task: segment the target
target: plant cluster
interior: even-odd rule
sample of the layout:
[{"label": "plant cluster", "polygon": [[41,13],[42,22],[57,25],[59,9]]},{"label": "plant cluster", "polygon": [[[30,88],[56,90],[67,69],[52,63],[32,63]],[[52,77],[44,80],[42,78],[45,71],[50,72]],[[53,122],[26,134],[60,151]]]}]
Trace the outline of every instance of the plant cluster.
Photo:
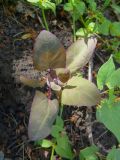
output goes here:
[{"label": "plant cluster", "polygon": [[[96,1],[94,0],[84,0],[86,1],[80,0],[68,0],[67,4],[64,1],[60,0],[56,0],[52,1],[48,0],[26,0],[37,6],[41,9],[45,26],[46,29],[49,30],[44,11],[47,10],[51,10],[56,16],[56,9],[62,2],[63,8],[64,10],[70,14],[71,18],[71,25],[72,23],[74,42],[76,39],[76,37],[86,37],[91,35],[92,34],[96,34],[105,45],[106,43],[107,48],[113,55],[117,61],[118,62],[120,62],[120,53],[119,49],[120,43],[119,39],[120,37],[120,11],[120,1],[116,2],[113,0],[104,0],[103,3],[102,3],[98,5]],[[112,15],[111,21],[106,15],[111,13],[106,12],[110,10],[111,12],[116,18],[115,17],[114,20]],[[110,36],[112,40],[108,40],[108,38],[103,39],[100,35],[106,36]],[[77,26],[76,23],[80,23]]]},{"label": "plant cluster", "polygon": [[[33,60],[35,68],[41,71],[46,71],[46,76],[39,80],[35,80],[27,79],[27,77],[21,76],[20,78],[23,83],[32,87],[36,88],[43,88],[47,83],[47,90],[44,94],[40,89],[37,91],[33,100],[30,117],[28,129],[29,138],[34,141],[44,139],[44,140],[39,143],[43,147],[53,147],[52,151],[51,160],[52,160],[54,155],[54,151],[61,156],[69,159],[73,159],[74,155],[72,152],[68,138],[64,130],[63,119],[62,121],[61,116],[57,116],[59,112],[59,106],[67,105],[78,106],[78,107],[83,106],[92,107],[90,106],[98,105],[96,113],[97,120],[101,122],[117,137],[118,141],[120,141],[119,121],[120,107],[119,96],[119,91],[115,88],[120,86],[120,69],[115,69],[115,67],[112,56],[110,58],[99,70],[97,77],[97,84],[99,89],[103,90],[105,84],[108,88],[106,92],[109,98],[100,99],[100,94],[96,86],[91,82],[81,77],[81,75],[77,74],[77,71],[87,63],[91,57],[96,46],[97,41],[95,37],[83,38],[75,42],[65,51],[62,45],[59,41],[56,36],[49,32],[44,30],[45,31],[41,31],[36,40],[34,47],[34,53]],[[86,155],[94,157],[99,157],[95,154],[98,150],[95,145],[80,152],[80,156],[84,159]],[[51,140],[45,140],[44,138],[48,136],[50,133],[54,139]],[[119,149],[113,149],[108,156],[109,157],[114,150],[115,157]],[[54,126],[53,124],[56,118],[56,123]]]},{"label": "plant cluster", "polygon": [[[36,39],[34,47],[33,61],[35,68],[40,71],[46,71],[46,75],[38,80],[33,80],[23,76],[20,77],[22,83],[31,87],[37,88],[31,109],[28,130],[29,140],[36,141],[36,145],[39,145],[44,148],[52,148],[51,156],[51,160],[55,159],[56,154],[64,158],[72,160],[76,156],[72,150],[68,137],[64,129],[64,123],[62,117],[62,110],[64,105],[70,106],[87,106],[88,108],[97,105],[96,112],[96,117],[98,121],[102,123],[114,134],[118,141],[119,144],[120,140],[120,129],[119,125],[120,119],[120,100],[119,96],[120,92],[119,90],[120,84],[120,69],[116,69],[114,62],[114,58],[118,62],[120,62],[120,55],[119,46],[120,42],[118,40],[120,36],[120,22],[116,21],[112,22],[106,18],[104,14],[107,7],[111,8],[119,19],[120,10],[119,3],[116,3],[110,0],[105,0],[101,6],[97,8],[97,3],[93,0],[87,0],[83,1],[75,0],[70,0],[66,3],[63,3],[64,10],[70,13],[72,19],[74,42],[66,51],[55,35],[48,31],[42,30]],[[99,38],[106,44],[107,48],[112,54],[107,62],[102,65],[97,74],[97,87],[91,82],[81,76],[78,71],[89,62],[90,59],[93,55],[97,42],[97,38]],[[93,145],[80,151],[79,156],[80,160],[118,160],[120,156],[120,148],[114,146],[105,159],[99,152],[99,148]],[[60,5],[61,1],[39,0],[27,0],[41,8],[46,29],[49,31],[45,15],[44,10],[51,9],[55,15],[56,5]],[[111,36],[110,40],[103,39],[100,35]],[[80,29],[76,29],[76,23],[80,22],[81,26]],[[47,84],[47,88],[43,93],[43,89]],[[52,136],[51,138],[45,139],[48,135]],[[76,40],[76,37],[81,37],[81,39]],[[55,124],[53,124],[55,120]]]}]

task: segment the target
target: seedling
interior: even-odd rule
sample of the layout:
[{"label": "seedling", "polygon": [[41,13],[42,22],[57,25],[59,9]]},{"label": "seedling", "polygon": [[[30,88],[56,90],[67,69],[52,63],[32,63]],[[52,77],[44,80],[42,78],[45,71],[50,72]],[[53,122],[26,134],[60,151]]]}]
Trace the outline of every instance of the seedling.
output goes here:
[{"label": "seedling", "polygon": [[80,18],[78,17],[82,16],[85,11],[85,3],[83,1],[75,0],[69,0],[68,3],[64,4],[64,10],[68,12],[69,12],[72,17],[73,30],[74,42],[76,39],[76,33],[75,35],[76,31],[76,21]]},{"label": "seedling", "polygon": [[119,92],[120,82],[120,68],[116,69],[115,68],[115,67],[112,56],[111,56],[107,62],[103,64],[103,65],[99,70],[97,78],[98,89],[103,89],[105,85],[106,86],[108,87],[108,92],[107,90],[108,96],[108,98],[104,99],[101,103],[97,110],[96,114],[97,118],[100,122],[104,123],[107,128],[115,135],[119,142],[120,142],[120,129],[119,125],[120,121],[119,117],[120,115],[120,100],[119,96],[120,90]]},{"label": "seedling", "polygon": [[[96,86],[91,82],[87,80],[76,74],[79,69],[86,65],[93,54],[97,41],[95,37],[90,37],[86,39],[82,38],[83,39],[78,40],[74,43],[65,51],[63,46],[57,38],[56,36],[49,32],[44,30],[45,31],[41,31],[36,40],[34,47],[33,61],[35,68],[41,71],[46,71],[46,75],[43,81],[31,80],[26,77],[22,76],[20,78],[23,83],[27,85],[31,86],[35,88],[39,88],[44,87],[46,83],[48,88],[46,93],[37,90],[32,104],[30,116],[28,130],[29,139],[33,141],[39,140],[47,137],[50,133],[56,138],[55,133],[52,128],[53,122],[54,122],[58,114],[59,106],[63,105],[81,106],[86,106],[90,107],[95,105],[100,102],[100,95],[98,90]],[[56,152],[62,152],[56,148]],[[55,93],[55,96],[52,96],[52,93]],[[52,129],[52,133],[51,133],[51,129]],[[65,137],[60,137],[63,138]]]},{"label": "seedling", "polygon": [[[47,145],[52,144],[48,147],[52,147],[52,152],[51,157],[55,156],[54,155],[54,151],[59,155],[68,159],[72,159],[73,155],[66,133],[62,131],[64,131],[62,121],[59,125],[56,123],[61,122],[57,120],[55,125],[52,125],[58,114],[59,110],[59,106],[64,105],[81,106],[85,106],[90,107],[99,103],[99,105],[96,114],[97,119],[101,122],[115,135],[120,143],[119,119],[120,107],[120,100],[118,92],[115,87],[120,87],[120,69],[115,70],[115,66],[112,57],[101,67],[98,73],[97,79],[98,89],[103,90],[105,84],[108,88],[108,99],[103,99],[100,105],[100,96],[99,92],[97,88],[94,84],[87,80],[82,77],[76,72],[81,68],[88,62],[92,55],[96,45],[97,41],[95,37],[90,37],[86,39],[82,38],[71,45],[66,51],[55,35],[45,30],[41,31],[37,38],[35,43],[34,48],[33,60],[35,68],[42,72],[42,71],[46,71],[46,76],[39,80],[31,80],[26,77],[22,76],[20,78],[22,82],[26,85],[36,88],[43,88],[47,83],[48,90],[44,93],[41,89],[36,91],[34,99],[32,104],[29,122],[28,131],[29,139],[33,141],[42,140],[50,134],[52,135],[53,139],[47,142]],[[65,147],[61,148],[62,146],[61,141],[65,141]],[[97,157],[93,152],[93,156],[90,150],[91,157]],[[118,149],[114,150],[114,154],[118,154]],[[65,149],[67,144],[68,151]],[[83,157],[88,155],[84,155],[82,151]],[[112,152],[108,157],[112,156]]]},{"label": "seedling", "polygon": [[37,6],[41,9],[44,23],[46,30],[49,30],[48,24],[46,18],[45,14],[45,10],[50,10],[48,9],[52,10],[53,13],[56,14],[56,7],[55,3],[52,2],[48,0],[27,0],[27,1],[32,3],[33,4]]},{"label": "seedling", "polygon": [[56,159],[54,153],[55,152],[61,157],[62,157],[72,160],[74,155],[73,154],[69,140],[67,135],[64,129],[64,124],[63,119],[59,116],[57,116],[55,124],[52,127],[52,129],[51,134],[53,138],[48,140],[48,139],[39,140],[36,142],[35,143],[35,144],[44,148],[50,148],[51,146],[52,150],[51,155],[50,157],[50,160]]}]

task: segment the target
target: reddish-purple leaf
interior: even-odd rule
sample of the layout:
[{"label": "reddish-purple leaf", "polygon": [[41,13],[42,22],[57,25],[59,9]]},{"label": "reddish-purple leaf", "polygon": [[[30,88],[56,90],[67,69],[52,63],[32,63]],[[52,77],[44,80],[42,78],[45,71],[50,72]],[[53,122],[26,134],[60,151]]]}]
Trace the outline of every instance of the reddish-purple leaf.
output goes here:
[{"label": "reddish-purple leaf", "polygon": [[51,100],[46,97],[46,95],[41,92],[37,91],[36,92],[35,97],[34,97],[31,110],[29,122],[28,131],[29,139],[34,141],[40,139],[42,139],[46,137],[50,134],[52,126],[53,123],[57,115],[58,111],[59,104],[57,99],[55,99]]},{"label": "reddish-purple leaf", "polygon": [[61,68],[65,68],[66,64],[66,55],[65,50],[63,46],[60,42],[58,38],[55,35],[48,31],[44,30],[40,32],[40,33],[36,39],[34,47],[34,51],[33,60],[36,70],[37,69],[41,71],[46,70],[50,68],[50,69]]}]

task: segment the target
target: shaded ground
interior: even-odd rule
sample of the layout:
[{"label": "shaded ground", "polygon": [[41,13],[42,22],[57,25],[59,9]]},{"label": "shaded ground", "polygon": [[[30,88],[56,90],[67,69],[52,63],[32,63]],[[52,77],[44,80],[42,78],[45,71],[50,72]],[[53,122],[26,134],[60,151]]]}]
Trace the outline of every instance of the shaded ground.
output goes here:
[{"label": "shaded ground", "polygon": [[[42,28],[39,19],[37,15],[33,10],[29,8],[31,12],[27,16],[27,13],[19,13],[15,10],[13,6],[6,7],[1,5],[0,8],[0,149],[0,153],[4,153],[5,158],[8,158],[12,160],[19,160],[23,159],[36,160],[49,160],[50,150],[44,150],[35,147],[33,143],[26,143],[27,139],[27,128],[30,108],[34,93],[34,90],[23,86],[19,81],[19,74],[27,74],[33,76],[39,75],[34,71],[32,63],[32,50],[35,38],[41,29]],[[76,152],[85,147],[89,145],[88,136],[86,132],[86,107],[82,107],[79,109],[71,107],[66,107],[64,110],[63,115],[65,122],[65,127],[67,132],[70,138],[72,145]],[[116,144],[116,140],[110,132],[108,132],[104,126],[98,123],[93,123],[93,134],[94,142],[100,147],[102,152],[105,153],[115,144]],[[66,18],[64,21],[59,14],[56,25],[54,23],[56,19],[49,19],[50,27],[52,32],[56,34],[60,39],[66,48],[72,43],[72,36],[71,29],[69,23]],[[100,60],[96,56],[94,57],[95,63],[95,69],[96,71],[101,64]],[[32,37],[23,38],[22,36],[29,33]],[[95,108],[93,108],[93,122],[95,119]],[[78,117],[74,120],[70,117]],[[33,19],[30,14],[34,15]]]}]

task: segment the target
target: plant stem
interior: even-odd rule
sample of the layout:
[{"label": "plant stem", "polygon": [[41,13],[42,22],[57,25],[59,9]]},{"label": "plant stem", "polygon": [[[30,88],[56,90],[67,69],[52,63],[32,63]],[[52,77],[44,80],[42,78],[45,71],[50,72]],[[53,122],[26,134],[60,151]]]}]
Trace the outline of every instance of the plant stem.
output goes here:
[{"label": "plant stem", "polygon": [[61,104],[60,111],[60,116],[62,119],[63,108],[63,104]]},{"label": "plant stem", "polygon": [[42,13],[43,19],[45,26],[46,30],[48,30],[49,32],[48,24],[46,20],[45,12],[43,8],[42,9]]},{"label": "plant stem", "polygon": [[87,26],[82,16],[80,16],[80,20],[82,24],[83,24],[86,29],[87,29]]},{"label": "plant stem", "polygon": [[[92,127],[91,123],[92,115],[92,108],[91,107],[87,107],[87,114],[86,118],[87,126],[86,131],[87,129],[88,138],[91,145],[93,145],[94,144],[92,132]],[[92,77],[93,79],[92,75],[93,65],[93,56],[92,56],[89,62],[88,75],[88,79],[91,83],[92,81]]]},{"label": "plant stem", "polygon": [[55,146],[53,144],[52,148],[52,152],[51,155],[50,160],[53,160],[54,156],[54,154]]},{"label": "plant stem", "polygon": [[75,21],[75,14],[73,10],[73,39],[75,43],[76,39],[76,34]]}]

